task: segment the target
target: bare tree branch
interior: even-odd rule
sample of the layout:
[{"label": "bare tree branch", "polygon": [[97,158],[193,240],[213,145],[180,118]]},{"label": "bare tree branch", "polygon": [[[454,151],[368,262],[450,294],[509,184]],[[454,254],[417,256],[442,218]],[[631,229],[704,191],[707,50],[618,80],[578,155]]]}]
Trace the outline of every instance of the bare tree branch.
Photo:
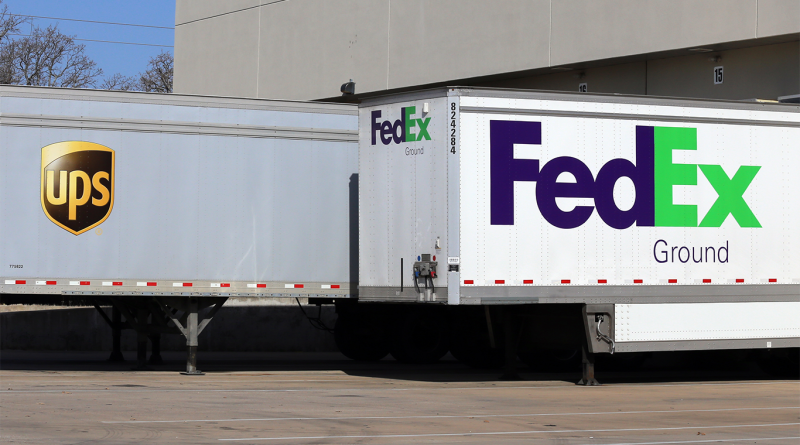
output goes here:
[{"label": "bare tree branch", "polygon": [[0,84],[7,84],[16,83],[14,74],[11,65],[12,53],[8,50],[7,45],[11,35],[19,32],[19,28],[23,23],[27,23],[28,19],[23,17],[11,15],[8,11],[8,6],[2,4],[2,0],[0,0],[1,9],[0,10]]},{"label": "bare tree branch", "polygon": [[139,87],[141,91],[165,93],[172,93],[173,86],[174,59],[172,54],[163,51],[148,62],[149,68],[143,73],[139,73]]},{"label": "bare tree branch", "polygon": [[112,76],[104,79],[98,89],[126,91],[139,91],[138,79],[134,76],[129,77],[125,76],[120,73],[117,73]]},{"label": "bare tree branch", "polygon": [[63,34],[54,26],[49,26],[45,29],[35,27],[28,36],[12,41],[6,45],[11,61],[13,77],[18,77],[17,83],[28,85],[75,88],[83,88],[95,86],[98,77],[102,75],[102,69],[97,68],[95,62],[85,55],[85,46],[75,44],[74,37]]},{"label": "bare tree branch", "polygon": [[19,26],[29,21],[29,19],[25,17],[13,15],[8,12],[8,6],[3,4],[2,0],[0,0],[0,5],[2,5],[2,9],[0,9],[0,44],[4,44],[11,34],[18,33],[19,31]]},{"label": "bare tree branch", "polygon": [[29,35],[13,38],[11,36],[19,33],[20,24],[29,22],[28,18],[10,14],[6,5],[0,0],[0,84],[14,84],[74,88],[87,88],[96,87],[112,90],[139,91],[169,93],[173,92],[173,82],[174,60],[172,54],[163,51],[149,60],[147,70],[129,78],[119,73],[103,79],[103,72],[92,59],[85,54],[85,45],[76,44],[75,37],[61,33],[55,25],[44,28],[34,27]]}]

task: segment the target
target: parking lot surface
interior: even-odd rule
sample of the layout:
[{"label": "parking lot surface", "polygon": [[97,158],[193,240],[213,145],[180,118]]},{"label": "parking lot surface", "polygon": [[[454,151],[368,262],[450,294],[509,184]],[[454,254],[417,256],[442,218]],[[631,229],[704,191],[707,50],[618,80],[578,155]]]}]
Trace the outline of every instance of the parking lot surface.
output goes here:
[{"label": "parking lot surface", "polygon": [[540,374],[521,372],[521,381],[499,381],[497,371],[473,370],[449,359],[435,365],[402,365],[390,360],[369,364],[351,362],[336,354],[201,354],[200,368],[207,372],[202,376],[180,376],[182,354],[164,353],[165,363],[149,371],[131,371],[132,363],[106,363],[104,353],[42,353],[3,351],[0,360],[0,442],[26,444],[187,443],[494,443],[575,444],[705,444],[710,443],[795,445],[800,443],[800,381],[771,378],[748,363],[712,366],[673,365],[671,355],[636,372],[605,373],[598,368],[599,387],[576,387],[577,374]]}]

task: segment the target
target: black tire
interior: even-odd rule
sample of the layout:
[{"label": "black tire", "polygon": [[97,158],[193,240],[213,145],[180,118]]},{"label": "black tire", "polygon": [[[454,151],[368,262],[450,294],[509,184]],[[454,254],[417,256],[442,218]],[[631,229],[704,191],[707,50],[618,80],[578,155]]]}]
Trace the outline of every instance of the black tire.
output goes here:
[{"label": "black tire", "polygon": [[445,313],[438,311],[429,311],[417,310],[407,312],[399,316],[392,330],[390,346],[390,353],[398,361],[403,363],[424,364],[435,363],[449,351],[449,338]]},{"label": "black tire", "polygon": [[767,350],[762,353],[758,359],[757,363],[762,370],[774,377],[790,379],[800,379],[800,349],[796,348],[788,348],[784,349],[779,349]]},{"label": "black tire", "polygon": [[345,356],[353,360],[362,361],[377,361],[387,356],[389,352],[385,329],[378,321],[377,317],[371,317],[355,313],[356,314],[341,313],[337,319],[334,329],[334,337],[336,345]]},{"label": "black tire", "polygon": [[543,349],[539,350],[524,351],[517,354],[520,360],[531,368],[534,372],[567,372],[580,371],[582,358],[580,349]]},{"label": "black tire", "polygon": [[501,330],[495,326],[493,330],[495,348],[492,349],[484,311],[481,307],[479,311],[465,311],[457,314],[451,319],[450,340],[450,353],[459,361],[473,368],[486,369],[500,369],[504,363],[504,338]]}]

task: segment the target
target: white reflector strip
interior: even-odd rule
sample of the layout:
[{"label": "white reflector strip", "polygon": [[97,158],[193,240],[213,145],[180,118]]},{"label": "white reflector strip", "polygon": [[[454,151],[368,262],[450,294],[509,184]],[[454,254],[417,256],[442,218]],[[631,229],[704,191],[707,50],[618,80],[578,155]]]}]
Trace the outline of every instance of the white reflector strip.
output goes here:
[{"label": "white reflector strip", "polygon": [[45,285],[48,283],[45,281],[36,281],[35,284],[38,285]]},{"label": "white reflector strip", "polygon": [[633,304],[615,304],[615,342],[707,340],[749,339],[764,338],[791,338],[800,336],[800,326],[797,322],[800,317],[800,302],[789,302],[708,303]]},{"label": "white reflector strip", "polygon": [[221,283],[211,283],[210,287],[214,288],[218,288],[221,287],[220,284]]},{"label": "white reflector strip", "polygon": [[7,285],[11,284],[15,284],[15,280],[5,280],[5,284]]},{"label": "white reflector strip", "polygon": [[102,286],[112,286],[113,284],[113,282],[102,282]]},{"label": "white reflector strip", "polygon": [[80,285],[80,281],[71,281],[70,280],[69,285],[71,285],[75,286]]},{"label": "white reflector strip", "polygon": [[147,282],[137,282],[137,286],[147,286]]},{"label": "white reflector strip", "polygon": [[249,288],[256,288],[256,284],[254,283],[248,283],[247,286]]},{"label": "white reflector strip", "polygon": [[321,285],[321,288],[324,289],[331,289],[331,285]]}]

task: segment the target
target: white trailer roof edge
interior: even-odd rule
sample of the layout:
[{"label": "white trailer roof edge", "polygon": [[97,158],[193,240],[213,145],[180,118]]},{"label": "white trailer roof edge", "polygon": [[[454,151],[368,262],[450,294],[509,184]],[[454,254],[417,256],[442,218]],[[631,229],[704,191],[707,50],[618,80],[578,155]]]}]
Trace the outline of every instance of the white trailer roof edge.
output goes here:
[{"label": "white trailer roof edge", "polygon": [[8,85],[0,85],[0,97],[18,97],[52,99],[78,100],[151,104],[223,108],[245,108],[254,110],[285,111],[353,115],[358,114],[356,105],[325,102],[320,102],[231,97],[225,96],[212,96],[166,93],[151,93],[145,92],[100,90]]},{"label": "white trailer roof edge", "polygon": [[392,93],[366,98],[361,101],[360,106],[368,106],[448,96],[485,97],[544,100],[576,102],[590,102],[647,105],[677,106],[686,107],[786,112],[800,112],[800,104],[788,103],[769,103],[740,100],[732,100],[659,96],[599,93],[585,93],[561,91],[497,88],[482,88],[453,86],[410,92]]}]

